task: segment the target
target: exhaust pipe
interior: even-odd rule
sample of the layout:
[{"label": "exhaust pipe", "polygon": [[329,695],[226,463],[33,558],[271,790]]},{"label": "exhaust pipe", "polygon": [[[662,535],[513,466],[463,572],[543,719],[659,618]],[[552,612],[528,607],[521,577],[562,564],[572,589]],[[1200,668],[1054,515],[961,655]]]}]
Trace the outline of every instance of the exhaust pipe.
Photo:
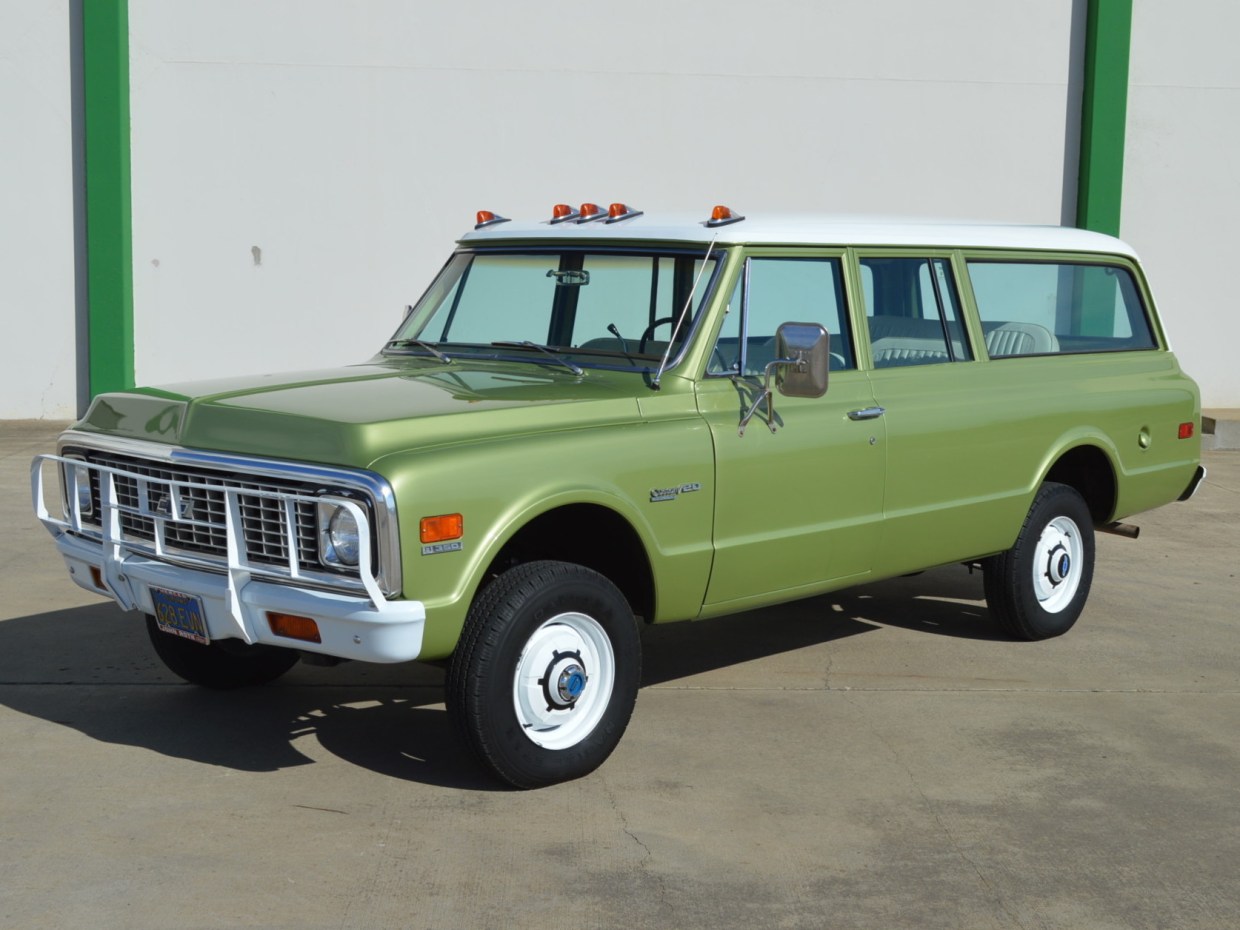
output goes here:
[{"label": "exhaust pipe", "polygon": [[1141,530],[1138,526],[1117,521],[1097,528],[1098,532],[1103,532],[1131,539],[1137,539]]}]

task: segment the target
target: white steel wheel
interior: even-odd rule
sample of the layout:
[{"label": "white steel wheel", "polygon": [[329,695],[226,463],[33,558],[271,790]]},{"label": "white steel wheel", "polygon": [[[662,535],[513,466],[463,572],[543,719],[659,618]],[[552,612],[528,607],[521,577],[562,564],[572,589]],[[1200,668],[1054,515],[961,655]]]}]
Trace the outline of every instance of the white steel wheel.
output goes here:
[{"label": "white steel wheel", "polygon": [[518,661],[513,683],[513,702],[518,721],[526,737],[545,749],[558,750],[575,745],[592,732],[608,706],[615,680],[615,656],[610,639],[597,621],[581,612],[562,613],[544,622],[529,639]]},{"label": "white steel wheel", "polygon": [[1079,527],[1070,517],[1060,516],[1050,521],[1042,531],[1034,551],[1032,570],[1034,593],[1042,608],[1049,613],[1059,613],[1071,604],[1080,585],[1084,548]]},{"label": "white steel wheel", "polygon": [[641,643],[632,609],[622,593],[604,575],[579,565],[554,560],[520,564],[497,577],[481,590],[472,605],[448,668],[446,695],[448,711],[479,760],[507,783],[522,788],[533,788],[580,777],[601,766],[617,745],[632,714],[640,681]]},{"label": "white steel wheel", "polygon": [[1061,635],[1073,626],[1083,610],[1091,585],[1094,560],[1094,534],[1092,516],[1084,500],[1073,487],[1048,481],[1038,491],[1012,548],[983,562],[986,599],[993,616],[1009,633],[1020,639],[1039,640]]}]

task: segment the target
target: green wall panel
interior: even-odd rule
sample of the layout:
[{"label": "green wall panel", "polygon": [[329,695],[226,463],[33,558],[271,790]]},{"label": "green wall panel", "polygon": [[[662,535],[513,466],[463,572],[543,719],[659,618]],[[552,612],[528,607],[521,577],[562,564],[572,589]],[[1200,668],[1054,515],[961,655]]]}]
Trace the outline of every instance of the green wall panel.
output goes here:
[{"label": "green wall panel", "polygon": [[85,137],[86,227],[89,313],[89,379],[91,395],[134,386],[130,157],[128,0],[82,0]]},{"label": "green wall panel", "polygon": [[1089,0],[1087,15],[1077,209],[1077,223],[1079,227],[1114,235],[1119,235],[1122,192],[1132,10],[1132,0]]}]

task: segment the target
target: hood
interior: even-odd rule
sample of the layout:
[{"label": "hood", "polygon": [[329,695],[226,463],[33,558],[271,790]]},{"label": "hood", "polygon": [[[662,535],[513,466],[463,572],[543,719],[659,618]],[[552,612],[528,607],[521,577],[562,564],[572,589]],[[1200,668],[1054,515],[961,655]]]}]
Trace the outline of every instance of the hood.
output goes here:
[{"label": "hood", "polygon": [[649,391],[638,374],[589,370],[582,377],[540,365],[459,361],[449,366],[419,359],[377,360],[365,364],[334,369],[172,385],[98,396],[77,429],[211,450],[364,468],[385,455],[399,451],[520,433],[574,429],[639,420],[637,393]]}]

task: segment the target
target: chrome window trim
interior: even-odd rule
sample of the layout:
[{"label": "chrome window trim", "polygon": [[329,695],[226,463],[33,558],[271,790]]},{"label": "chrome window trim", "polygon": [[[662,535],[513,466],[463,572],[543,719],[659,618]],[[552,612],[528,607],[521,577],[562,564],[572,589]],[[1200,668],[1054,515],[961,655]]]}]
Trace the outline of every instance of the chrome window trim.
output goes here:
[{"label": "chrome window trim", "polygon": [[[61,434],[58,443],[58,453],[63,455],[66,448],[82,448],[136,457],[176,465],[194,466],[237,475],[250,475],[296,481],[320,483],[366,494],[374,506],[374,535],[378,559],[377,581],[380,589],[387,597],[401,593],[403,585],[399,528],[395,495],[389,483],[377,473],[356,469],[345,469],[291,461],[254,457],[241,454],[201,451],[180,446],[99,434],[71,429]],[[360,582],[343,575],[314,580],[317,586],[333,585],[356,590]],[[178,563],[207,568],[201,561],[177,557]],[[172,563],[172,559],[166,552],[161,558]]]}]

